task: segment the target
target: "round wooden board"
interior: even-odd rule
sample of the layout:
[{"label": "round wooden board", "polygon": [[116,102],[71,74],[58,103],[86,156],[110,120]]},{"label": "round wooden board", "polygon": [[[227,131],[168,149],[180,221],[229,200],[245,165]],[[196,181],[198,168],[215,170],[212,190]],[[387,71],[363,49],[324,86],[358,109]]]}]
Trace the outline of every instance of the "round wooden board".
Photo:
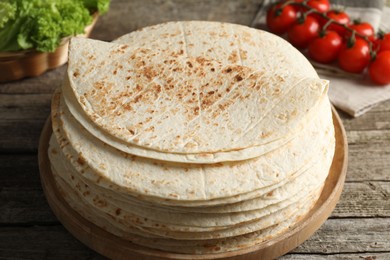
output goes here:
[{"label": "round wooden board", "polygon": [[245,249],[224,253],[201,255],[179,254],[156,250],[136,245],[128,241],[114,235],[98,227],[81,216],[70,207],[61,196],[57,190],[51,170],[47,152],[49,140],[52,132],[51,123],[50,119],[47,120],[41,135],[38,154],[41,180],[44,192],[50,206],[57,217],[64,226],[78,239],[89,247],[103,255],[113,259],[223,259],[273,259],[285,254],[295,248],[311,236],[326,220],[330,215],[339,199],[342,191],[346,174],[348,157],[348,147],[345,132],[337,112],[333,108],[333,119],[335,127],[336,143],[336,150],[332,165],[325,186],[319,199],[313,209],[300,221],[295,225],[279,236],[273,239]]}]

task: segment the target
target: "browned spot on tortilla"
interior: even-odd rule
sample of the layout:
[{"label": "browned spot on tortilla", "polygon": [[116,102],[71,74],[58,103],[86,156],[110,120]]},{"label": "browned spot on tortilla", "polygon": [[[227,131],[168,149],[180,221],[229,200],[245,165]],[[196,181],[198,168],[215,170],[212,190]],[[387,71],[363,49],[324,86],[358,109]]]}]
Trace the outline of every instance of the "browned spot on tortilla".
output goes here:
[{"label": "browned spot on tortilla", "polygon": [[224,72],[228,73],[232,72],[232,68],[228,67],[230,68],[227,68]]},{"label": "browned spot on tortilla", "polygon": [[126,129],[133,135],[135,134],[134,130],[130,129]]},{"label": "browned spot on tortilla", "polygon": [[270,132],[262,132],[261,135],[262,138],[266,138],[268,137],[273,133]]},{"label": "browned spot on tortilla", "polygon": [[291,112],[291,116],[296,116],[297,114],[297,110],[295,109]]},{"label": "browned spot on tortilla", "polygon": [[170,193],[169,196],[171,197],[178,198],[178,195],[176,194]]},{"label": "browned spot on tortilla", "polygon": [[95,206],[100,207],[100,208],[105,207],[107,206],[107,202],[106,201],[101,199],[97,196],[96,195],[93,199],[93,202]]},{"label": "browned spot on tortilla", "polygon": [[77,78],[80,74],[78,70],[77,70],[73,73],[73,77]]},{"label": "browned spot on tortilla", "polygon": [[217,245],[211,244],[204,244],[203,247],[206,248],[213,248]]},{"label": "browned spot on tortilla", "polygon": [[202,57],[197,57],[196,60],[198,63],[202,65],[206,62],[208,61],[204,58]]},{"label": "browned spot on tortilla", "polygon": [[143,70],[143,75],[150,80],[151,80],[158,75],[157,74],[151,67],[145,67]]},{"label": "browned spot on tortilla", "polygon": [[242,76],[238,74],[235,76],[235,80],[238,82],[243,80]]},{"label": "browned spot on tortilla", "polygon": [[78,159],[77,158],[77,163],[81,165],[84,165],[86,162],[85,158],[83,157],[81,153],[80,152]]},{"label": "browned spot on tortilla", "polygon": [[93,86],[98,89],[101,90],[104,88],[104,82],[102,81],[98,81],[94,83]]},{"label": "browned spot on tortilla", "polygon": [[121,209],[119,208],[117,208],[115,212],[115,213],[117,216],[121,214]]},{"label": "browned spot on tortilla", "polygon": [[198,106],[194,108],[194,113],[195,115],[199,115],[199,112],[200,108]]},{"label": "browned spot on tortilla", "polygon": [[240,50],[240,53],[241,59],[246,60],[247,58],[247,51],[243,50]]},{"label": "browned spot on tortilla", "polygon": [[236,51],[234,51],[229,55],[228,60],[229,62],[233,63],[237,63],[239,60],[238,55]]}]

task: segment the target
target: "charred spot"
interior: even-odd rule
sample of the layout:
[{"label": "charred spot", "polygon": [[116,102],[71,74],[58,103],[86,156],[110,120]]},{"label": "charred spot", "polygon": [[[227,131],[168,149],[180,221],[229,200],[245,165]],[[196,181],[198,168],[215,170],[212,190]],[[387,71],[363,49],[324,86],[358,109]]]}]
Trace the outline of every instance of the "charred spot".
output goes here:
[{"label": "charred spot", "polygon": [[115,213],[117,216],[121,214],[121,209],[119,208],[117,208],[115,212]]},{"label": "charred spot", "polygon": [[199,107],[195,107],[194,110],[195,115],[199,115],[199,112],[200,108]]},{"label": "charred spot", "polygon": [[80,154],[77,160],[77,163],[81,165],[84,165],[86,162],[85,158],[80,155],[82,154]]},{"label": "charred spot", "polygon": [[189,61],[187,61],[187,63],[188,67],[192,68],[193,66],[191,62]]},{"label": "charred spot", "polygon": [[233,72],[232,71],[232,69],[230,68],[228,68],[224,71],[227,73]]},{"label": "charred spot", "polygon": [[143,70],[143,75],[147,77],[149,79],[151,79],[155,77],[156,75],[156,74],[151,68],[147,67],[146,66]]},{"label": "charred spot", "polygon": [[137,84],[135,89],[138,91],[141,91],[142,89],[142,87],[138,84]]},{"label": "charred spot", "polygon": [[103,81],[99,81],[94,83],[94,87],[100,90],[103,89],[104,85],[104,82]]},{"label": "charred spot", "polygon": [[206,59],[202,57],[197,57],[196,60],[199,64],[204,64],[206,61]]},{"label": "charred spot", "polygon": [[125,110],[132,111],[133,109],[133,107],[129,104],[125,104],[122,106]]},{"label": "charred spot", "polygon": [[215,68],[213,68],[209,69],[213,72],[215,71]]},{"label": "charred spot", "polygon": [[134,103],[137,103],[142,99],[143,95],[142,94],[138,95],[136,98],[135,96]]},{"label": "charred spot", "polygon": [[240,75],[236,75],[235,78],[236,81],[238,82],[243,80],[242,76]]},{"label": "charred spot", "polygon": [[78,70],[77,70],[73,73],[73,77],[77,78],[80,74]]}]

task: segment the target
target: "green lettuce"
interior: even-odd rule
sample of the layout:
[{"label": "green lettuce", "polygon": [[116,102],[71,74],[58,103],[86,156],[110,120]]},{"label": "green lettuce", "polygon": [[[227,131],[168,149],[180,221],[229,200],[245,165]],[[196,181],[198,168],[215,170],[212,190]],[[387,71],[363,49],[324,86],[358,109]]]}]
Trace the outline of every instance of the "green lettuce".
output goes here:
[{"label": "green lettuce", "polygon": [[62,38],[78,34],[83,33],[85,27],[92,22],[92,14],[95,12],[103,13],[107,12],[109,5],[109,0],[12,0],[0,0],[0,51],[15,51],[28,49],[32,48],[44,52],[53,52],[59,45]]}]

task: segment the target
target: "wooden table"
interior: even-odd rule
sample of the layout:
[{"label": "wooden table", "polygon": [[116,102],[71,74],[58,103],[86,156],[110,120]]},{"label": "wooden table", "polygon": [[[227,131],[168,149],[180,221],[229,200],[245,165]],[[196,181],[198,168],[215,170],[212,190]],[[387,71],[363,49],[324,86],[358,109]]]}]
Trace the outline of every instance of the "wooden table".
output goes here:
[{"label": "wooden table", "polygon": [[[103,259],[103,257],[92,251],[72,237],[58,221],[52,213],[43,194],[40,183],[37,160],[37,148],[40,131],[50,111],[50,100],[53,90],[60,86],[66,68],[64,66],[36,78],[23,80],[11,83],[0,84],[0,259]],[[359,118],[353,119],[341,113],[347,133],[350,151],[347,179],[342,197],[331,217],[312,237],[294,251],[280,259],[390,259],[390,100],[381,104]],[[160,0],[114,0],[110,12],[99,20],[91,37],[104,40],[112,40],[123,34],[144,26],[170,20],[217,20],[249,25],[257,10],[260,0],[203,0],[199,1],[183,0],[166,1]]]}]

